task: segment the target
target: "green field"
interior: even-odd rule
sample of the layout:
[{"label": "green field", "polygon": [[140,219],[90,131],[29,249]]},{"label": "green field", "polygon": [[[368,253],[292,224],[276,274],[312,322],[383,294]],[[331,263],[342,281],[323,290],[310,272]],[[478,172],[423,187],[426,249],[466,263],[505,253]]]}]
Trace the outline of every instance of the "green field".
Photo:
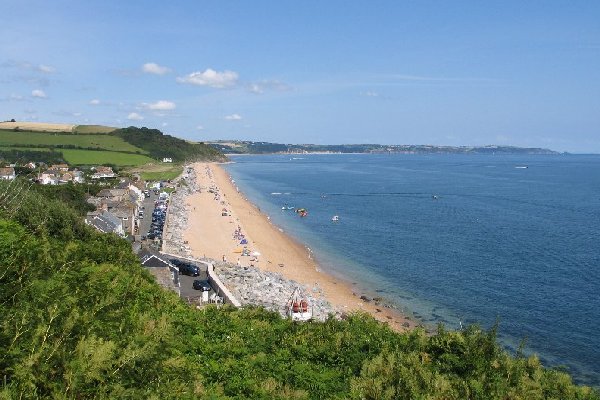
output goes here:
[{"label": "green field", "polygon": [[155,161],[145,155],[122,153],[107,151],[81,150],[79,149],[60,149],[66,162],[71,165],[87,165],[110,164],[121,166],[138,166]]},{"label": "green field", "polygon": [[130,144],[118,137],[104,134],[92,135],[81,135],[65,134],[45,133],[29,131],[23,131],[17,132],[9,130],[0,130],[0,146],[9,146],[30,145],[44,147],[52,147],[62,145],[71,145],[84,148],[95,148],[105,150],[117,151],[138,152],[141,154],[147,154],[146,151]]},{"label": "green field", "polygon": [[141,178],[147,181],[156,181],[171,180],[177,178],[182,172],[182,166],[173,166],[172,168],[162,171],[155,171],[141,172]]},{"label": "green field", "polygon": [[88,134],[93,133],[104,134],[112,132],[118,128],[99,125],[78,125],[74,128],[73,132],[76,134]]}]

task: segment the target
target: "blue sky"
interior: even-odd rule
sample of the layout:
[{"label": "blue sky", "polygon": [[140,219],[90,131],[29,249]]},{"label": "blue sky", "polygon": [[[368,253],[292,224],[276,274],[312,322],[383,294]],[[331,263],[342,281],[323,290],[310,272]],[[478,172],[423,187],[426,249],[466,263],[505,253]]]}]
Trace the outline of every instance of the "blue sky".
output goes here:
[{"label": "blue sky", "polygon": [[210,1],[8,1],[2,1],[3,21],[0,31],[0,119],[120,126],[147,126],[191,140],[241,139],[291,143],[355,143],[534,146],[574,152],[600,152],[600,1],[499,1],[495,2],[399,1]]}]

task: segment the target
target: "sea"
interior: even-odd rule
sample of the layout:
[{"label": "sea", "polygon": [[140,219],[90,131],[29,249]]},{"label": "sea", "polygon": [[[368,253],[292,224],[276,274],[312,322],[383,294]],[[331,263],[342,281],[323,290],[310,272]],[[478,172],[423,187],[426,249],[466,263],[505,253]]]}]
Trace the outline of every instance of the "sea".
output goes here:
[{"label": "sea", "polygon": [[[304,244],[315,257],[323,270],[357,285],[364,293],[382,297],[426,326],[434,329],[439,323],[456,330],[473,323],[487,329],[498,323],[498,341],[513,355],[521,348],[527,354],[537,354],[545,366],[567,370],[577,383],[600,387],[600,155],[578,155],[320,154],[282,155],[235,155],[225,167],[240,190],[280,228]],[[305,217],[281,207],[305,208],[309,214]],[[337,214],[339,221],[331,221]]]}]

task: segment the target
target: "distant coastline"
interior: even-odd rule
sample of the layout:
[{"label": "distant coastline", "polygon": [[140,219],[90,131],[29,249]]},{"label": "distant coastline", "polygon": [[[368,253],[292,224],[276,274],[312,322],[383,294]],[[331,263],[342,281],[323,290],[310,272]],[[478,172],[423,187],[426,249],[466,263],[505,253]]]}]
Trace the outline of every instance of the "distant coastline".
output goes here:
[{"label": "distant coastline", "polygon": [[285,144],[264,142],[223,140],[205,143],[228,155],[237,154],[530,154],[551,155],[566,154],[544,148],[490,145],[484,146],[455,146],[433,145],[397,145],[375,144],[352,144],[330,145],[304,144]]}]

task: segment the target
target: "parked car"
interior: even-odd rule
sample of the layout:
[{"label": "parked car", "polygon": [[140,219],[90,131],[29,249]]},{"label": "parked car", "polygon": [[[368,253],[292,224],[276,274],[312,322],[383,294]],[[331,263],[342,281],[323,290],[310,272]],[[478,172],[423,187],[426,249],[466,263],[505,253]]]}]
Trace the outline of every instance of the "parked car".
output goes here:
[{"label": "parked car", "polygon": [[194,280],[193,284],[193,288],[196,290],[205,291],[210,291],[211,289],[211,287],[207,280]]},{"label": "parked car", "polygon": [[194,265],[188,264],[182,264],[180,265],[179,266],[179,273],[184,275],[193,276],[198,276],[200,275],[200,271],[199,267]]}]

